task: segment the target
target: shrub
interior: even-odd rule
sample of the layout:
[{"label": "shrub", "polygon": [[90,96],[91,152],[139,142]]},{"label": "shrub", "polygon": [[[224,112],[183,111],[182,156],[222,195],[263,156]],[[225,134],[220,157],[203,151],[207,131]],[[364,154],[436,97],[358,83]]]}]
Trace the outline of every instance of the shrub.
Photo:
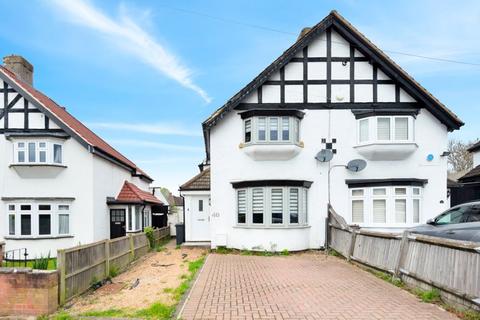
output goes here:
[{"label": "shrub", "polygon": [[118,268],[114,266],[110,266],[109,273],[109,278],[111,279],[117,276],[119,272],[118,273]]},{"label": "shrub", "polygon": [[50,259],[50,251],[46,257],[43,256],[43,254],[40,258],[36,258],[36,259],[32,261],[32,269],[44,270],[48,270],[49,263]]},{"label": "shrub", "polygon": [[144,231],[149,242],[150,248],[153,249],[155,248],[155,244],[154,229],[151,227],[146,227],[144,230]]}]

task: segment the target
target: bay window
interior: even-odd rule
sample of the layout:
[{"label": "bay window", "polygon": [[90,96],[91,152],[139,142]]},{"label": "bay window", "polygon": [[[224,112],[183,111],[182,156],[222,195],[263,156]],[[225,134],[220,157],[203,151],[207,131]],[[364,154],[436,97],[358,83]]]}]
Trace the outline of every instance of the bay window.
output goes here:
[{"label": "bay window", "polygon": [[370,187],[366,187],[350,189],[351,215],[351,219],[352,223],[365,226],[370,225],[407,225],[420,223],[421,219],[421,214],[422,188],[415,186],[394,186]]},{"label": "bay window", "polygon": [[51,141],[19,141],[14,143],[14,155],[13,160],[14,164],[63,164],[63,148],[62,144],[50,142]]},{"label": "bay window", "polygon": [[304,113],[298,110],[293,110],[252,110],[241,113],[244,127],[244,143],[249,144],[267,143],[290,144],[298,144],[300,141],[300,133],[299,131],[300,121],[303,117]]},{"label": "bay window", "polygon": [[275,186],[257,186],[236,188],[237,204],[236,223],[240,226],[246,226],[253,227],[257,226],[266,227],[275,227],[304,226],[308,224],[307,215],[307,187],[301,186]]}]

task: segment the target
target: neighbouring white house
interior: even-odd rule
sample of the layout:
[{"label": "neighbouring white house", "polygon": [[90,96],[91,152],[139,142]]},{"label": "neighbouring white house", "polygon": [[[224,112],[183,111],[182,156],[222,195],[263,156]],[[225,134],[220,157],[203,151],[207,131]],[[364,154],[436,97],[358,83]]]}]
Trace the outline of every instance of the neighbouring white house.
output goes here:
[{"label": "neighbouring white house", "polygon": [[[199,175],[179,188],[185,199],[186,241],[210,241],[212,249],[218,246],[256,250],[300,250],[324,247],[328,197],[331,193],[331,206],[350,223],[372,229],[396,231],[422,223],[447,208],[447,132],[461,128],[463,122],[339,14],[334,11],[314,27],[304,29],[295,43],[245,87],[237,93],[203,123],[206,152],[206,159]],[[353,159],[364,159],[368,165],[360,172],[349,171],[344,166]],[[322,163],[315,156],[322,150],[330,150],[334,159]]]},{"label": "neighbouring white house", "polygon": [[162,202],[147,191],[152,179],[132,162],[91,131],[62,107],[33,87],[33,66],[21,56],[9,56],[4,58],[4,66],[0,66],[0,235],[6,242],[6,250],[26,248],[30,259],[49,254],[54,257],[58,249],[121,236],[129,232],[138,232],[151,224],[151,214]]}]

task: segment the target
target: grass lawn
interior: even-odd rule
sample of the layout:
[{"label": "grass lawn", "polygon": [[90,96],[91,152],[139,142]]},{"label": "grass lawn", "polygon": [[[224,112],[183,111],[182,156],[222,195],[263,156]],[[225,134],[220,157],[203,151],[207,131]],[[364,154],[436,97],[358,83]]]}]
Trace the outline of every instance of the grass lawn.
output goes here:
[{"label": "grass lawn", "polygon": [[[25,267],[24,261],[16,261],[12,262],[8,261],[3,261],[2,263],[2,267]],[[48,265],[47,270],[55,270],[57,267],[57,259],[55,258],[52,258],[48,259]],[[37,264],[39,263],[34,260],[28,260],[26,266],[27,268],[31,268],[33,269],[35,265],[39,265]]]}]

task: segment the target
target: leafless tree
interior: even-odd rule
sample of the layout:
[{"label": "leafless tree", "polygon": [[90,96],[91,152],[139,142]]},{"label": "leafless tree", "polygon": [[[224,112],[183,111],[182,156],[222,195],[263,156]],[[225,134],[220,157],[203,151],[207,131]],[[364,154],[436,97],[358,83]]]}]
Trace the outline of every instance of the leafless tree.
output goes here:
[{"label": "leafless tree", "polygon": [[450,153],[448,157],[448,163],[449,167],[452,171],[457,172],[468,170],[473,167],[473,158],[471,153],[466,150],[474,143],[470,142],[465,143],[459,140],[451,139],[448,144],[448,150]]}]

